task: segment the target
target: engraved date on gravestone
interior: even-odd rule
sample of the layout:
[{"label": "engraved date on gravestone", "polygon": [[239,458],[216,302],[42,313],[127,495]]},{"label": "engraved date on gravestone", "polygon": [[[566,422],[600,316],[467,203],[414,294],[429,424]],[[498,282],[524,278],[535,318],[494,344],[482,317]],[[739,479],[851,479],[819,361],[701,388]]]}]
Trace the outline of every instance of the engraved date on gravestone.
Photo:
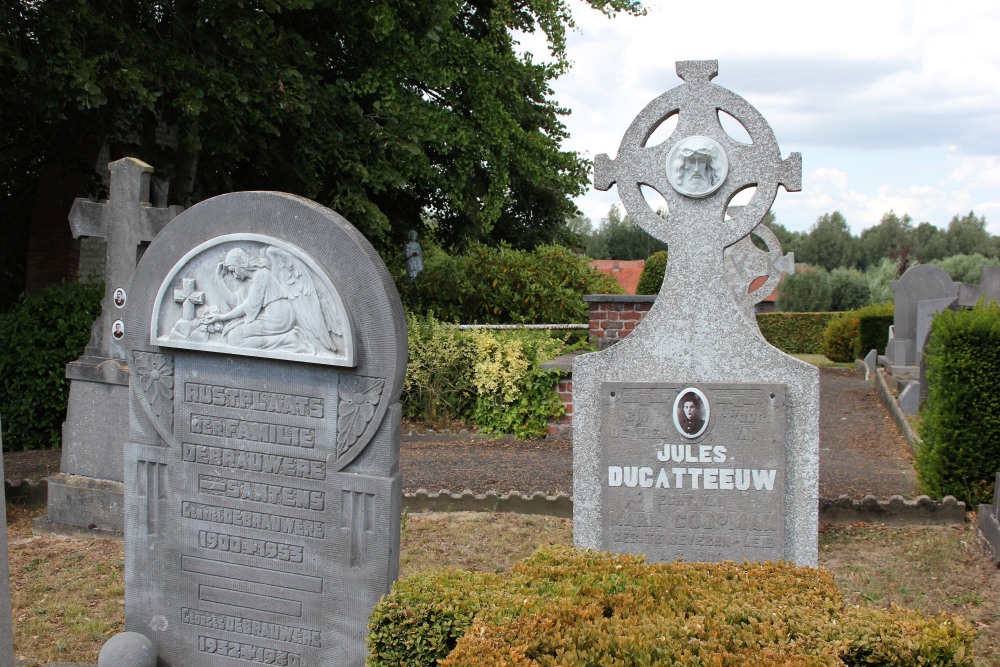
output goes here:
[{"label": "engraved date on gravestone", "polygon": [[784,385],[645,383],[605,383],[601,384],[602,500],[605,507],[602,548],[620,552],[645,554],[650,561],[770,560],[784,558],[786,401]]},{"label": "engraved date on gravestone", "polygon": [[320,648],[322,610],[327,589],[323,571],[324,539],[329,537],[333,495],[328,455],[336,442],[339,398],[337,381],[319,381],[318,370],[303,367],[291,372],[227,373],[224,360],[214,357],[201,361],[179,360],[176,370],[177,403],[175,420],[182,473],[171,477],[181,488],[179,545],[182,577],[174,604],[183,609],[182,623],[197,627],[197,652],[239,659],[248,663],[297,665]]}]

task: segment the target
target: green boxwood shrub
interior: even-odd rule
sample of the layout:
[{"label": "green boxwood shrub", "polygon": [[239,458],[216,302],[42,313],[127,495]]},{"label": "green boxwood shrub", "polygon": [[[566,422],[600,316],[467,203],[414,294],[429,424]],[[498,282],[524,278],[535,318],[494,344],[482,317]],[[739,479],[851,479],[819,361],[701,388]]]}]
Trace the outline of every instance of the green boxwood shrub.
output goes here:
[{"label": "green boxwood shrub", "polygon": [[917,450],[915,460],[921,491],[935,498],[951,495],[972,505],[992,502],[995,475],[1000,468],[1000,393],[996,388],[1000,372],[1000,306],[981,304],[971,310],[942,312],[934,318],[925,354],[928,392],[919,429],[922,441]]},{"label": "green boxwood shrub", "polygon": [[425,254],[425,270],[414,280],[400,279],[399,286],[404,303],[409,311],[419,313],[433,312],[441,320],[471,324],[570,323],[587,321],[588,309],[581,296],[596,293],[621,294],[622,290],[615,279],[590,267],[586,258],[558,245],[540,246],[532,251],[515,250],[506,244],[496,248],[475,243],[465,254],[453,256],[432,247]]},{"label": "green boxwood shrub", "polygon": [[5,451],[43,449],[61,446],[61,425],[65,418],[70,381],[65,377],[65,366],[80,356],[89,339],[93,322],[100,313],[100,303],[104,289],[101,283],[66,283],[48,287],[37,293],[24,296],[6,313],[0,316],[0,340],[4,341],[4,348],[0,358],[0,416],[3,428],[3,447]]},{"label": "green boxwood shrub", "polygon": [[659,294],[665,275],[666,267],[668,259],[668,251],[662,250],[654,253],[649,256],[644,264],[642,273],[639,280],[636,290],[636,294],[647,295],[655,295]]},{"label": "green boxwood shrub", "polygon": [[745,563],[644,563],[642,556],[605,554],[562,547],[546,547],[502,575],[442,572],[416,576],[399,583],[376,607],[369,621],[369,667],[440,665],[444,667],[631,665],[947,665],[972,666],[973,628],[960,617],[933,617],[902,609],[863,609],[846,605],[830,573],[785,562]]},{"label": "green boxwood shrub", "polygon": [[859,320],[853,312],[840,313],[830,320],[823,334],[823,354],[833,362],[849,362],[855,359],[855,348],[857,344]]},{"label": "green boxwood shrub", "polygon": [[876,349],[878,355],[884,355],[887,347],[889,327],[894,323],[894,308],[892,302],[868,306],[858,311],[858,342],[855,352],[856,358],[863,358],[871,349]]},{"label": "green boxwood shrub", "polygon": [[554,332],[534,330],[463,330],[429,316],[418,317],[409,313],[407,317],[409,357],[402,398],[404,415],[410,418],[435,423],[456,420],[470,423],[487,433],[512,433],[519,437],[537,437],[544,434],[549,420],[564,414],[565,409],[555,390],[560,371],[539,369],[539,364],[572,350],[577,345],[571,342],[572,332],[561,335]]},{"label": "green boxwood shrub", "polygon": [[761,332],[765,339],[774,346],[789,354],[823,354],[823,334],[831,319],[840,314],[827,312],[805,313],[795,313],[775,312],[758,314],[756,318]]}]

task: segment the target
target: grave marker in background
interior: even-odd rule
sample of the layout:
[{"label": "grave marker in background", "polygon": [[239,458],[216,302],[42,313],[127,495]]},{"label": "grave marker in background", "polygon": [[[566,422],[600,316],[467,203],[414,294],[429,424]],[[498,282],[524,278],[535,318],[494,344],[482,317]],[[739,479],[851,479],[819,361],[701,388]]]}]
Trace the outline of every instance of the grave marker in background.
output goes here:
[{"label": "grave marker in background", "polygon": [[93,325],[90,339],[83,356],[67,365],[66,375],[71,381],[67,412],[62,432],[62,459],[59,474],[48,478],[48,514],[35,522],[42,532],[81,533],[94,531],[121,535],[122,529],[122,444],[127,425],[128,403],[128,363],[125,357],[123,315],[128,296],[125,288],[135,268],[141,250],[182,208],[157,209],[149,206],[149,183],[153,168],[133,157],[110,163],[111,179],[109,200],[101,204],[78,198],[69,214],[73,237],[100,237],[106,239],[105,293],[101,313]]},{"label": "grave marker in background", "polygon": [[397,575],[401,500],[399,462],[400,393],[406,365],[406,334],[402,306],[387,270],[366,240],[344,218],[308,200],[289,195],[253,192],[224,195],[198,204],[176,218],[149,246],[129,287],[125,326],[131,372],[130,425],[125,447],[126,627],[151,639],[163,667],[261,664],[359,666],[364,664],[367,617]]},{"label": "grave marker in background", "polygon": [[[779,185],[792,192],[800,188],[801,157],[796,153],[783,160],[771,130],[762,116],[743,99],[711,82],[719,69],[716,61],[677,62],[677,73],[685,83],[655,99],[644,108],[626,131],[615,159],[600,154],[595,160],[595,187],[608,190],[614,183],[632,219],[671,248],[665,280],[651,311],[630,336],[604,351],[578,356],[573,367],[574,443],[574,538],[577,546],[644,554],[651,560],[789,559],[802,564],[816,565],[818,520],[818,370],[779,351],[764,340],[753,316],[753,305],[770,290],[749,291],[751,281],[764,275],[772,288],[791,261],[782,254],[777,239],[760,223],[772,205]],[[660,218],[644,197],[641,186],[652,188],[666,199],[670,220]],[[723,112],[743,125],[752,142],[731,138],[719,122]],[[661,144],[646,145],[659,125],[676,115],[676,130]],[[756,190],[745,207],[727,207],[735,194],[755,185]],[[766,253],[747,240],[753,233],[767,244]]]}]

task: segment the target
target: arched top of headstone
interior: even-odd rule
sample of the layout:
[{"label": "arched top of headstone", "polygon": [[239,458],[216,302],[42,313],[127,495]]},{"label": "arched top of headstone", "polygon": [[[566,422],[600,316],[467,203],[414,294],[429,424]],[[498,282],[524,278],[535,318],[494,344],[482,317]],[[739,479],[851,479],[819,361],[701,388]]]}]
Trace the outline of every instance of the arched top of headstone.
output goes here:
[{"label": "arched top of headstone", "polygon": [[896,295],[904,294],[914,297],[914,301],[919,301],[957,296],[959,287],[949,274],[940,267],[932,264],[921,264],[911,268],[898,280],[892,282],[891,287]]}]

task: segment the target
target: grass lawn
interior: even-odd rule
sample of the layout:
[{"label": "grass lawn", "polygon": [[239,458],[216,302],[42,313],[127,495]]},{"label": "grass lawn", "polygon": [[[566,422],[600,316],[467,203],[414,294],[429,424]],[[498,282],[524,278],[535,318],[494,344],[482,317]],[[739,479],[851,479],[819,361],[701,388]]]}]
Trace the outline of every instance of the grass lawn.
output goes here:
[{"label": "grass lawn", "polygon": [[[979,545],[973,523],[958,526],[938,527],[888,527],[875,524],[824,526],[819,537],[819,564],[832,572],[848,604],[883,606],[893,603],[930,612],[946,612],[967,617],[978,629],[976,657],[984,667],[1000,667],[1000,572]],[[122,543],[106,540],[83,540],[31,535],[30,518],[44,509],[30,511],[8,507],[10,557],[16,654],[38,665],[48,662],[95,662],[103,640],[124,628],[124,590]],[[406,577],[431,568],[446,567],[500,572],[545,543],[569,544],[573,541],[571,520],[547,517],[481,513],[431,513],[404,515],[401,554],[401,577]]]}]

